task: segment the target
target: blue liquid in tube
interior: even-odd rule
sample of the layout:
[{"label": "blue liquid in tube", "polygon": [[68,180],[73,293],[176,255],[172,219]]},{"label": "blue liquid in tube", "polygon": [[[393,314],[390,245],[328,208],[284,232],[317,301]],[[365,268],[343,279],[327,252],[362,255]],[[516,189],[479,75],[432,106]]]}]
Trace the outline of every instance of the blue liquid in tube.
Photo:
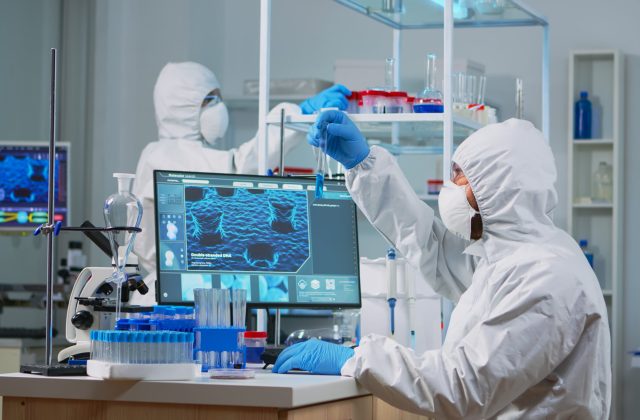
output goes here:
[{"label": "blue liquid in tube", "polygon": [[323,197],[324,183],[324,174],[320,172],[319,172],[317,173],[316,174],[315,195],[316,200],[317,199],[322,199]]}]

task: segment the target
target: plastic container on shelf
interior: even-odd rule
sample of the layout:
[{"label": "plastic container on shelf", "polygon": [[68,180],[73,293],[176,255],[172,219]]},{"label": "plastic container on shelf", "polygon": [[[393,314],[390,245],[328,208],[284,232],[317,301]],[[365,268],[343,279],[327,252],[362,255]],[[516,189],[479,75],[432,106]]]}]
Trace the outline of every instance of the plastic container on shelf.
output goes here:
[{"label": "plastic container on shelf", "polygon": [[427,193],[430,195],[439,195],[443,185],[443,180],[439,179],[431,179],[427,180]]},{"label": "plastic container on shelf", "polygon": [[408,96],[406,92],[400,91],[387,92],[388,105],[385,109],[385,113],[403,113],[405,109],[405,105],[407,101]]},{"label": "plastic container on shelf", "polygon": [[361,97],[361,93],[358,91],[352,91],[351,95],[347,97],[348,103],[347,113],[356,114],[360,112]]},{"label": "plastic container on shelf", "polygon": [[603,161],[598,164],[598,168],[593,174],[592,197],[593,201],[598,202],[611,203],[613,200],[613,179],[612,166]]},{"label": "plastic container on shelf", "polygon": [[407,96],[406,100],[405,100],[403,112],[406,113],[413,113],[413,108],[415,100],[415,97],[411,96]]},{"label": "plastic container on shelf", "polygon": [[593,253],[589,250],[588,246],[588,242],[586,239],[582,239],[579,241],[579,245],[587,260],[592,268],[594,267],[594,257]]},{"label": "plastic container on shelf", "polygon": [[580,91],[580,99],[575,103],[574,118],[575,119],[574,126],[574,139],[592,139],[592,105],[588,98],[588,91]]},{"label": "plastic container on shelf", "polygon": [[367,114],[380,114],[385,112],[385,108],[388,104],[388,100],[387,93],[381,90],[367,90],[360,92],[362,99],[362,105],[360,108],[360,113]]},{"label": "plastic container on shelf", "polygon": [[246,348],[246,363],[262,363],[261,357],[264,352],[266,346],[267,340],[267,333],[260,331],[248,331],[244,333],[244,340]]}]

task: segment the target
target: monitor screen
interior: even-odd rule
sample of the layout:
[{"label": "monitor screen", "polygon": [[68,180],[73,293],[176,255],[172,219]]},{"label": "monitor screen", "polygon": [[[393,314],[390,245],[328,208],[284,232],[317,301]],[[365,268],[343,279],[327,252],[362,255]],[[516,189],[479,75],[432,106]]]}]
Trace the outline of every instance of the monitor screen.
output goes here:
[{"label": "monitor screen", "polygon": [[294,177],[281,178],[257,176],[160,171],[155,171],[156,240],[157,258],[157,291],[159,304],[193,303],[193,288],[241,288],[247,290],[248,302],[252,307],[306,307],[311,308],[360,307],[359,261],[356,208],[343,181],[326,181],[323,199],[315,199],[315,179]]},{"label": "monitor screen", "polygon": [[[0,230],[27,231],[32,230],[42,224],[47,222],[48,202],[48,177],[49,163],[48,144],[43,142],[0,142],[0,199]],[[56,147],[55,184],[55,221],[62,221],[66,226],[68,217],[69,143],[58,143]]]}]

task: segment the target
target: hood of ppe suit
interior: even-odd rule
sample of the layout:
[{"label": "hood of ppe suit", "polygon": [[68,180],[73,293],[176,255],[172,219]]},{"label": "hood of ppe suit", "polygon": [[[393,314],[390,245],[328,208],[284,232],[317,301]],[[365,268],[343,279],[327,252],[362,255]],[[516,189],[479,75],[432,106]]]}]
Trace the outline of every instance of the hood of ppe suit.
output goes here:
[{"label": "hood of ppe suit", "polygon": [[160,139],[175,139],[198,140],[203,139],[200,130],[200,115],[202,102],[207,94],[216,88],[220,88],[220,84],[214,74],[207,68],[200,64],[192,62],[183,62],[181,63],[168,63],[159,74],[154,90],[154,101],[156,117]]},{"label": "hood of ppe suit", "polygon": [[557,193],[554,185],[558,176],[552,153],[544,138],[543,134],[528,121],[511,119],[502,123],[490,125],[479,130],[466,139],[457,149],[452,160],[459,165],[468,179],[477,201],[483,224],[483,244],[488,257],[498,258],[506,253],[512,252],[514,246],[523,242],[542,242],[556,231],[552,218],[552,213],[557,204]]}]

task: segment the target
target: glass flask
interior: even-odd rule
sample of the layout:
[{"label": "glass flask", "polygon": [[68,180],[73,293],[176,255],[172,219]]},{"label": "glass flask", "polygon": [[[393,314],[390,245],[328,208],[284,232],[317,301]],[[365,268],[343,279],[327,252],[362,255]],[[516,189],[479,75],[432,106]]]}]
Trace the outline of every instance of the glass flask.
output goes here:
[{"label": "glass flask", "polygon": [[[104,213],[105,223],[107,228],[130,227],[139,228],[141,222],[143,210],[142,205],[136,196],[131,193],[132,184],[136,175],[121,173],[114,173],[113,177],[117,179],[118,188],[118,192],[109,196],[106,200],[104,206]],[[116,320],[120,319],[121,293],[122,283],[126,282],[126,276],[125,272],[128,256],[133,248],[136,231],[120,230],[109,231],[108,235],[113,256],[114,270],[112,280],[117,286],[116,309]]]},{"label": "glass flask", "polygon": [[425,89],[421,93],[416,96],[414,104],[414,113],[442,113],[444,110],[442,93],[436,87],[436,54],[428,54],[427,56]]}]

